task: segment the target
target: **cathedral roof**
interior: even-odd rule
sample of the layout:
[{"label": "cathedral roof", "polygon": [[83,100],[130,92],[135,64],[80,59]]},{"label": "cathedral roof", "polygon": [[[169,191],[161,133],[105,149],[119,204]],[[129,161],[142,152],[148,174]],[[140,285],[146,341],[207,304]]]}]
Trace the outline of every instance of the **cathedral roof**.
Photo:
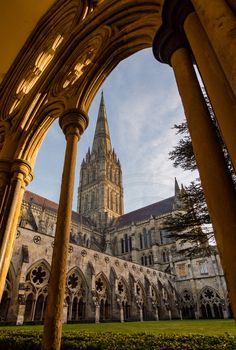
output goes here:
[{"label": "cathedral roof", "polygon": [[[54,212],[57,214],[58,206],[58,204],[43,197],[39,195],[29,191],[25,191],[24,198],[24,200],[25,202],[34,204]],[[72,211],[72,221],[74,222],[81,223],[81,221],[84,225],[91,226],[91,223],[89,219],[74,211]]]},{"label": "cathedral roof", "polygon": [[174,196],[168,198],[163,200],[144,207],[123,215],[119,217],[114,220],[113,225],[117,228],[125,226],[131,224],[133,221],[134,223],[149,219],[151,216],[156,217],[171,212],[173,209],[175,198]]},{"label": "cathedral roof", "polygon": [[103,151],[105,153],[111,152],[113,150],[112,149],[109,130],[106,112],[106,109],[104,99],[103,92],[102,92],[100,105],[99,110],[96,127],[93,143],[92,148],[92,153],[95,152]]}]

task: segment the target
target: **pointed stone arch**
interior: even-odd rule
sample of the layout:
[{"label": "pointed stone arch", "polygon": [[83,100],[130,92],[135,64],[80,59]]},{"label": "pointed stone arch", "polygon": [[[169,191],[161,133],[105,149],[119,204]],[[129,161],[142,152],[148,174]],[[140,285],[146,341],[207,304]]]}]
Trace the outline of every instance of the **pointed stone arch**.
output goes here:
[{"label": "pointed stone arch", "polygon": [[225,305],[225,301],[223,297],[221,297],[219,292],[214,288],[209,286],[205,286],[199,293],[199,302],[201,313],[201,317],[204,318],[223,318],[224,316]]},{"label": "pointed stone arch", "polygon": [[185,319],[191,319],[195,318],[195,303],[193,294],[191,290],[186,288],[180,293],[180,297],[182,314],[182,318]]}]

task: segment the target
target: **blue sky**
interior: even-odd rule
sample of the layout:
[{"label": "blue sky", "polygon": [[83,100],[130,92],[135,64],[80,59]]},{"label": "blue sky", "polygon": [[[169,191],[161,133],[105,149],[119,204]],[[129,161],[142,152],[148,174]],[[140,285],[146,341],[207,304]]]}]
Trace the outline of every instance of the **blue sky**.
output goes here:
[{"label": "blue sky", "polygon": [[[88,148],[92,143],[101,95],[103,89],[112,144],[121,162],[123,173],[123,180],[125,204],[125,213],[141,207],[172,196],[174,192],[174,176],[178,179],[179,183],[186,185],[198,176],[196,172],[192,173],[183,171],[172,166],[172,162],[168,158],[168,154],[178,140],[172,127],[184,120],[184,114],[171,67],[158,63],[154,58],[150,48],[139,52],[120,63],[106,80],[94,99],[89,112],[90,122],[78,145],[77,169],[76,174],[73,207],[76,211],[77,190],[79,182],[79,171],[81,162]],[[63,164],[65,145],[65,139],[58,125],[58,120],[53,125],[48,132],[39,152],[34,171],[34,180],[28,187],[28,189],[58,203],[60,191],[60,184]]]}]

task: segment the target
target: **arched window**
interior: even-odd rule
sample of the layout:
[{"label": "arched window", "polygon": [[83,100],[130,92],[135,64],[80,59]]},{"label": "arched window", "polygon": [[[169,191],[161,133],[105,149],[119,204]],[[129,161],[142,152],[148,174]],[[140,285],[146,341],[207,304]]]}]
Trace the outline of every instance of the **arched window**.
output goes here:
[{"label": "arched window", "polygon": [[148,265],[148,261],[147,256],[144,256],[145,266],[147,266]]},{"label": "arched window", "polygon": [[34,300],[33,293],[31,293],[27,296],[26,300],[25,307],[24,322],[31,321],[32,321],[32,316]]},{"label": "arched window", "polygon": [[140,239],[140,249],[143,249],[143,238],[141,232],[139,237]]},{"label": "arched window", "polygon": [[128,236],[126,233],[124,237],[125,243],[125,252],[128,252],[129,251],[128,246]]},{"label": "arched window", "polygon": [[124,253],[124,239],[121,239],[121,252]]},{"label": "arched window", "polygon": [[149,254],[149,265],[153,265],[153,256],[151,251]]}]

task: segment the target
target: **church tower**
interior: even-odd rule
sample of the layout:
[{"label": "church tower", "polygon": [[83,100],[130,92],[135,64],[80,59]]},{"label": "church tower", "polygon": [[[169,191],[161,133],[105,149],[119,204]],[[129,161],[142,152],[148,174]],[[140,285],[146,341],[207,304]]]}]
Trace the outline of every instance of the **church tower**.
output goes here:
[{"label": "church tower", "polygon": [[89,149],[81,164],[80,177],[80,182],[78,190],[78,212],[85,216],[90,217],[99,227],[103,227],[109,223],[114,218],[123,214],[123,199],[122,172],[120,162],[111,144],[105,105],[104,100],[103,93],[102,93],[95,133],[93,141],[92,150]]}]

